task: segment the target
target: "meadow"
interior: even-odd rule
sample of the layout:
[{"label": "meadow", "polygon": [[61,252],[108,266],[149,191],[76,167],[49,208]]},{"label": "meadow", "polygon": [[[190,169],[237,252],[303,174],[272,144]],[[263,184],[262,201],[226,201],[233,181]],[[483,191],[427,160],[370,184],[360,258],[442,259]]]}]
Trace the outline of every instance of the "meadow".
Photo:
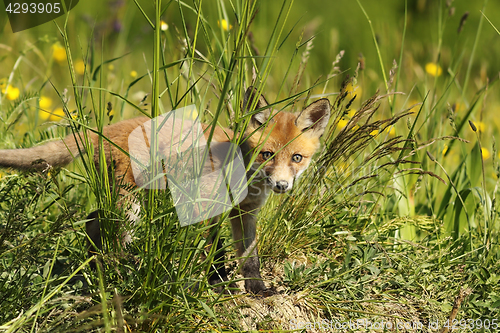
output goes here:
[{"label": "meadow", "polygon": [[238,331],[427,332],[497,332],[500,325],[500,262],[498,200],[500,172],[496,142],[500,129],[498,80],[500,72],[500,3],[486,0],[409,0],[305,2],[286,0],[279,2],[243,0],[227,1],[87,1],[52,22],[13,34],[8,24],[0,28],[0,149],[28,147],[89,128],[96,128],[144,114],[152,117],[194,103],[203,122],[215,122],[236,129],[244,129],[249,117],[240,111],[244,92],[250,84],[262,90],[275,109],[298,110],[321,96],[330,99],[333,113],[319,153],[292,192],[272,196],[259,214],[259,251],[264,280],[273,293],[267,297],[244,294],[227,221],[222,216],[220,237],[229,256],[225,262],[241,292],[218,293],[207,283],[207,273],[216,256],[207,241],[210,228],[206,222],[181,228],[169,192],[129,189],[142,200],[141,219],[126,250],[116,240],[118,223],[103,224],[103,269],[92,270],[87,256],[85,224],[87,214],[99,208],[108,221],[124,221],[126,213],[117,203],[119,196],[107,178],[106,165],[95,166],[86,155],[69,166],[35,172],[0,169],[0,332],[234,332]]}]

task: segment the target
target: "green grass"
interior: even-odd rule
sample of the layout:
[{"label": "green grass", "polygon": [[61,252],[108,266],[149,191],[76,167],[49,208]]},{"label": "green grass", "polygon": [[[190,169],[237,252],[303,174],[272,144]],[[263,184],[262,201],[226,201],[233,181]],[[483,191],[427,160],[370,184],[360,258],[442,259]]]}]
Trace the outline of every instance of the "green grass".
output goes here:
[{"label": "green grass", "polygon": [[[485,321],[500,317],[498,187],[500,175],[495,139],[500,129],[495,110],[500,107],[497,82],[498,26],[495,14],[500,8],[496,2],[436,1],[339,2],[331,3],[228,1],[202,2],[138,1],[122,5],[81,3],[67,16],[28,31],[12,34],[7,26],[0,37],[0,148],[30,147],[44,140],[59,138],[90,127],[100,130],[107,124],[143,114],[153,116],[194,103],[204,120],[243,130],[250,119],[240,110],[245,87],[255,85],[276,108],[299,109],[319,96],[328,96],[334,110],[321,152],[290,194],[272,195],[259,216],[259,243],[264,279],[278,294],[265,298],[215,293],[207,283],[206,275],[215,255],[207,245],[209,227],[205,223],[181,228],[168,192],[129,189],[142,204],[141,221],[134,229],[134,240],[125,250],[112,235],[129,226],[113,222],[126,220],[118,189],[110,185],[104,159],[96,168],[87,155],[67,168],[45,170],[41,173],[0,170],[0,332],[40,332],[287,331],[299,322],[344,322],[360,320],[395,325],[401,331],[414,331],[403,324],[422,324],[425,332],[438,320],[441,328],[451,315],[464,332],[493,331],[484,328]],[[107,222],[103,228],[105,270],[92,271],[86,256],[85,220],[88,213],[98,208]],[[229,228],[221,219],[223,244],[234,259]],[[228,259],[234,279],[241,280],[234,261]],[[440,76],[427,66],[428,62],[440,67]],[[336,331],[369,331],[365,326]],[[162,29],[160,21],[168,23],[168,30]]]}]

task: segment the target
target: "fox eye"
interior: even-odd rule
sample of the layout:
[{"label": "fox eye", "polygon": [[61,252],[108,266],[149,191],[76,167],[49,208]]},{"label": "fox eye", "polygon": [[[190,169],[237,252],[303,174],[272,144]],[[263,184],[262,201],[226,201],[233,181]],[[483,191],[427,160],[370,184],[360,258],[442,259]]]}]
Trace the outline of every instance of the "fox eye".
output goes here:
[{"label": "fox eye", "polygon": [[292,161],[298,163],[302,161],[303,157],[303,156],[299,154],[296,154],[292,156]]},{"label": "fox eye", "polygon": [[273,154],[273,153],[269,151],[266,151],[261,153],[263,158],[266,160],[270,158]]}]

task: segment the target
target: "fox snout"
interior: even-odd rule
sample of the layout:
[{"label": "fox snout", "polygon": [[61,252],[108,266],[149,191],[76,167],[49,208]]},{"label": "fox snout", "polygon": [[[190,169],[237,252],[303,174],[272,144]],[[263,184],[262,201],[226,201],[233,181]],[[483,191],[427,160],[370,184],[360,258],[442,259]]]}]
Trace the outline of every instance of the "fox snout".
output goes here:
[{"label": "fox snout", "polygon": [[285,180],[281,180],[277,182],[276,181],[275,187],[272,189],[276,192],[280,193],[288,191],[291,187],[289,184],[289,182]]},{"label": "fox snout", "polygon": [[292,189],[293,185],[293,179],[291,180],[279,180],[275,181],[272,177],[268,177],[267,180],[272,189],[275,193],[284,193]]},{"label": "fox snout", "polygon": [[[288,175],[281,172],[270,172],[270,170],[264,170],[265,177],[268,184],[275,193],[285,193],[293,188],[294,181],[294,177],[290,174]],[[275,171],[277,170],[272,170]]]}]

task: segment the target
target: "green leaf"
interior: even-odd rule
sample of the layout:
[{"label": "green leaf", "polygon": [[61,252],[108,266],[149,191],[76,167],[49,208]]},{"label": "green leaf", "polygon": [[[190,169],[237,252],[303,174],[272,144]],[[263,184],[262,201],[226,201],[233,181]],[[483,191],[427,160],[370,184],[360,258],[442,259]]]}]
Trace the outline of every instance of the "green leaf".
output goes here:
[{"label": "green leaf", "polygon": [[98,73],[103,65],[113,62],[122,58],[126,56],[131,53],[128,53],[122,56],[111,59],[105,61],[97,67],[94,71],[92,78],[93,81],[96,81]]},{"label": "green leaf", "polygon": [[207,304],[200,300],[199,301],[205,311],[211,318],[215,319],[215,316],[212,310],[212,309],[209,308]]},{"label": "green leaf", "polygon": [[477,183],[481,175],[482,169],[481,158],[481,153],[478,142],[473,148],[469,156],[468,163],[468,173],[471,187],[477,186],[478,184]]},{"label": "green leaf", "polygon": [[474,198],[467,200],[468,196],[472,193],[472,189],[470,187],[459,192],[459,194],[455,201],[455,211],[454,222],[451,229],[451,225],[448,225],[447,228],[453,235],[454,240],[458,239],[460,233],[469,230],[473,224],[473,214],[475,205]]},{"label": "green leaf", "polygon": [[[448,209],[447,209],[450,204],[450,199],[451,201],[453,187],[451,182],[450,182],[442,198],[437,198],[441,201],[437,214],[437,219],[443,220],[444,216]],[[457,184],[462,174],[462,170],[464,170],[464,166],[467,160],[467,157],[465,157],[458,166],[450,178],[451,178],[454,184]]]}]

